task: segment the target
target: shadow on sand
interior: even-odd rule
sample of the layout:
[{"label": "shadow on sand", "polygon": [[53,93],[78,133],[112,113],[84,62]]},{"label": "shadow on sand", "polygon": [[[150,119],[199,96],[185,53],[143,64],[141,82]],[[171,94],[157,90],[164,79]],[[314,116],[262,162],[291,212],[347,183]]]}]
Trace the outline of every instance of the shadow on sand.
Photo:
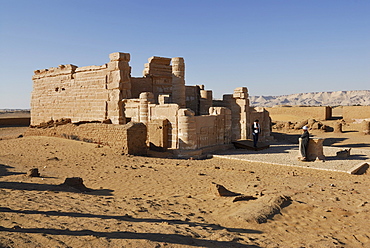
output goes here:
[{"label": "shadow on sand", "polygon": [[96,195],[103,195],[107,196],[112,195],[113,190],[107,189],[102,189],[98,190],[90,189],[84,192],[82,192],[79,190],[72,187],[65,186],[63,185],[41,184],[34,183],[12,182],[0,182],[0,188],[7,189],[19,190],[34,191],[51,191],[58,192],[60,191],[65,192],[69,192],[85,194]]},{"label": "shadow on sand", "polygon": [[[170,243],[175,244],[189,245],[197,247],[253,247],[257,248],[260,246],[250,245],[245,245],[230,241],[219,241],[199,239],[184,235],[176,234],[148,233],[142,233],[121,231],[111,232],[100,232],[89,230],[81,230],[73,231],[66,229],[38,228],[22,228],[18,226],[14,228],[0,227],[0,231],[6,232],[29,233],[39,233],[53,235],[85,236],[91,235],[97,237],[103,237],[113,239],[143,239],[153,241]],[[190,226],[200,226],[206,228],[210,228],[213,230],[219,230],[226,229],[231,232],[261,234],[262,232],[257,230],[236,228],[226,228],[219,225],[184,221],[178,220],[159,219],[143,218],[141,219],[128,216],[99,215],[69,212],[46,211],[30,210],[15,210],[8,208],[0,207],[0,212],[6,213],[25,214],[38,214],[50,216],[63,216],[87,218],[116,219],[121,221],[134,222],[160,223],[165,222],[172,224],[182,224]]]},{"label": "shadow on sand", "polygon": [[14,167],[2,164],[0,164],[0,177],[14,175],[26,174],[27,173],[17,172],[10,172],[9,169],[14,168]]}]

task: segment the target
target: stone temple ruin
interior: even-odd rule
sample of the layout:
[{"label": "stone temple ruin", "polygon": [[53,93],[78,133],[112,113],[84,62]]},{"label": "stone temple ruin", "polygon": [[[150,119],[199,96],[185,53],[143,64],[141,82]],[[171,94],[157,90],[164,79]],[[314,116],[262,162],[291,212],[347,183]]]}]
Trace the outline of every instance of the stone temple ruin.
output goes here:
[{"label": "stone temple ruin", "polygon": [[[251,125],[254,119],[260,119],[262,131],[260,138],[261,142],[273,139],[270,135],[271,125],[269,114],[264,108],[253,108],[249,106],[248,91],[246,87],[236,88],[233,94],[224,95],[222,100],[213,100],[212,91],[206,90],[203,85],[189,86],[185,85],[185,68],[184,59],[179,57],[174,58],[154,57],[149,58],[143,72],[143,77],[131,77],[130,54],[117,52],[109,55],[110,63],[99,66],[78,67],[70,64],[41,70],[35,70],[33,78],[33,87],[31,103],[31,128],[29,135],[43,135],[58,136],[111,145],[116,142],[120,146],[124,147],[135,145],[129,140],[135,140],[136,144],[142,140],[146,145],[140,152],[127,149],[128,153],[145,154],[146,147],[161,151],[170,151],[178,157],[198,156],[205,153],[230,147],[232,141],[251,139]],[[61,119],[66,120],[66,125],[54,125]],[[120,137],[120,130],[124,130],[126,136]],[[119,143],[120,138],[123,143]]]}]

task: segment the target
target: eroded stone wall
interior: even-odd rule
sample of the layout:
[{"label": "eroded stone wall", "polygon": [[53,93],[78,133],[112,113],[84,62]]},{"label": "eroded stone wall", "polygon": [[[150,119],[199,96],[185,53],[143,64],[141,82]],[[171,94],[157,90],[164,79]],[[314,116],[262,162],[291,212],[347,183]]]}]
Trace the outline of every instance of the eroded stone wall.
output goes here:
[{"label": "eroded stone wall", "polygon": [[110,55],[110,62],[101,66],[89,66],[79,68],[73,65],[61,65],[56,68],[52,68],[41,70],[35,70],[33,78],[33,88],[31,100],[31,125],[37,125],[42,122],[64,118],[70,118],[73,122],[86,121],[102,121],[106,119],[111,119],[112,123],[119,124],[124,124],[123,112],[119,103],[121,99],[131,97],[130,72],[130,68],[128,64],[130,58],[129,54],[119,53],[114,53]]}]

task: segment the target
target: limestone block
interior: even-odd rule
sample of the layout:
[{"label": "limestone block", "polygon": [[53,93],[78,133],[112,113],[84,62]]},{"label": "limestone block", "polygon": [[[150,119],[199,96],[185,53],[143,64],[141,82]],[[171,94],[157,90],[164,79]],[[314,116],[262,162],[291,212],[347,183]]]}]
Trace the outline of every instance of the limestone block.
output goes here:
[{"label": "limestone block", "polygon": [[233,98],[237,98],[246,99],[248,98],[248,89],[245,87],[239,87],[235,89],[234,88]]},{"label": "limestone block", "polygon": [[94,65],[92,66],[88,66],[75,68],[75,71],[76,73],[81,72],[90,72],[101,71],[99,70],[105,69],[107,68],[107,64],[103,64],[105,65],[98,66]]},{"label": "limestone block", "polygon": [[110,61],[122,61],[129,62],[130,60],[130,55],[129,53],[125,53],[115,52],[117,53],[112,53],[109,55]]},{"label": "limestone block", "polygon": [[[323,143],[325,139],[323,138],[310,138],[309,141],[307,151],[307,160],[311,161],[320,160],[325,160],[325,157],[323,151]],[[300,149],[302,140],[303,139],[299,139],[299,148]],[[301,155],[301,151],[299,150],[299,151]]]},{"label": "limestone block", "polygon": [[107,91],[110,93],[108,93],[109,95],[109,99],[107,100],[111,101],[114,101],[118,103],[118,102],[122,100],[121,96],[120,92],[121,94],[120,90],[116,89],[111,90]]},{"label": "limestone block", "polygon": [[151,63],[161,65],[170,65],[171,61],[171,59],[170,58],[166,58],[162,57],[153,56],[149,58],[148,59],[149,64]]},{"label": "limestone block", "polygon": [[180,57],[176,57],[171,59],[172,65],[172,71],[175,75],[184,77],[185,66],[184,59]]},{"label": "limestone block", "polygon": [[131,71],[131,67],[130,67],[128,62],[124,61],[112,61],[107,64],[107,67],[109,71],[118,70],[127,71],[130,75]]}]

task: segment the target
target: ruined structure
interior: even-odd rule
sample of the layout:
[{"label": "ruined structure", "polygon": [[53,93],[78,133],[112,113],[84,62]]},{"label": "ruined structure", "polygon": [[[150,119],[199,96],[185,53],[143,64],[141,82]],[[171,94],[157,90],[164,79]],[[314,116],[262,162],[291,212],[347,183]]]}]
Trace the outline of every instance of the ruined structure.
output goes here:
[{"label": "ruined structure", "polygon": [[32,92],[31,109],[31,125],[35,126],[41,123],[64,118],[71,119],[72,123],[99,121],[113,125],[124,125],[130,122],[141,122],[147,126],[147,144],[151,149],[168,150],[180,157],[198,155],[204,152],[222,148],[230,145],[232,141],[251,138],[250,126],[254,119],[259,119],[262,127],[261,141],[267,141],[272,139],[270,135],[271,123],[268,112],[262,108],[249,108],[248,91],[246,87],[242,87],[235,89],[233,94],[224,95],[222,100],[213,100],[212,91],[206,90],[203,85],[185,86],[185,64],[183,58],[173,58],[153,57],[149,58],[143,72],[143,77],[131,77],[130,53],[110,53],[110,62],[101,66],[78,67],[72,64],[41,70],[36,70],[33,77],[34,87]]}]

